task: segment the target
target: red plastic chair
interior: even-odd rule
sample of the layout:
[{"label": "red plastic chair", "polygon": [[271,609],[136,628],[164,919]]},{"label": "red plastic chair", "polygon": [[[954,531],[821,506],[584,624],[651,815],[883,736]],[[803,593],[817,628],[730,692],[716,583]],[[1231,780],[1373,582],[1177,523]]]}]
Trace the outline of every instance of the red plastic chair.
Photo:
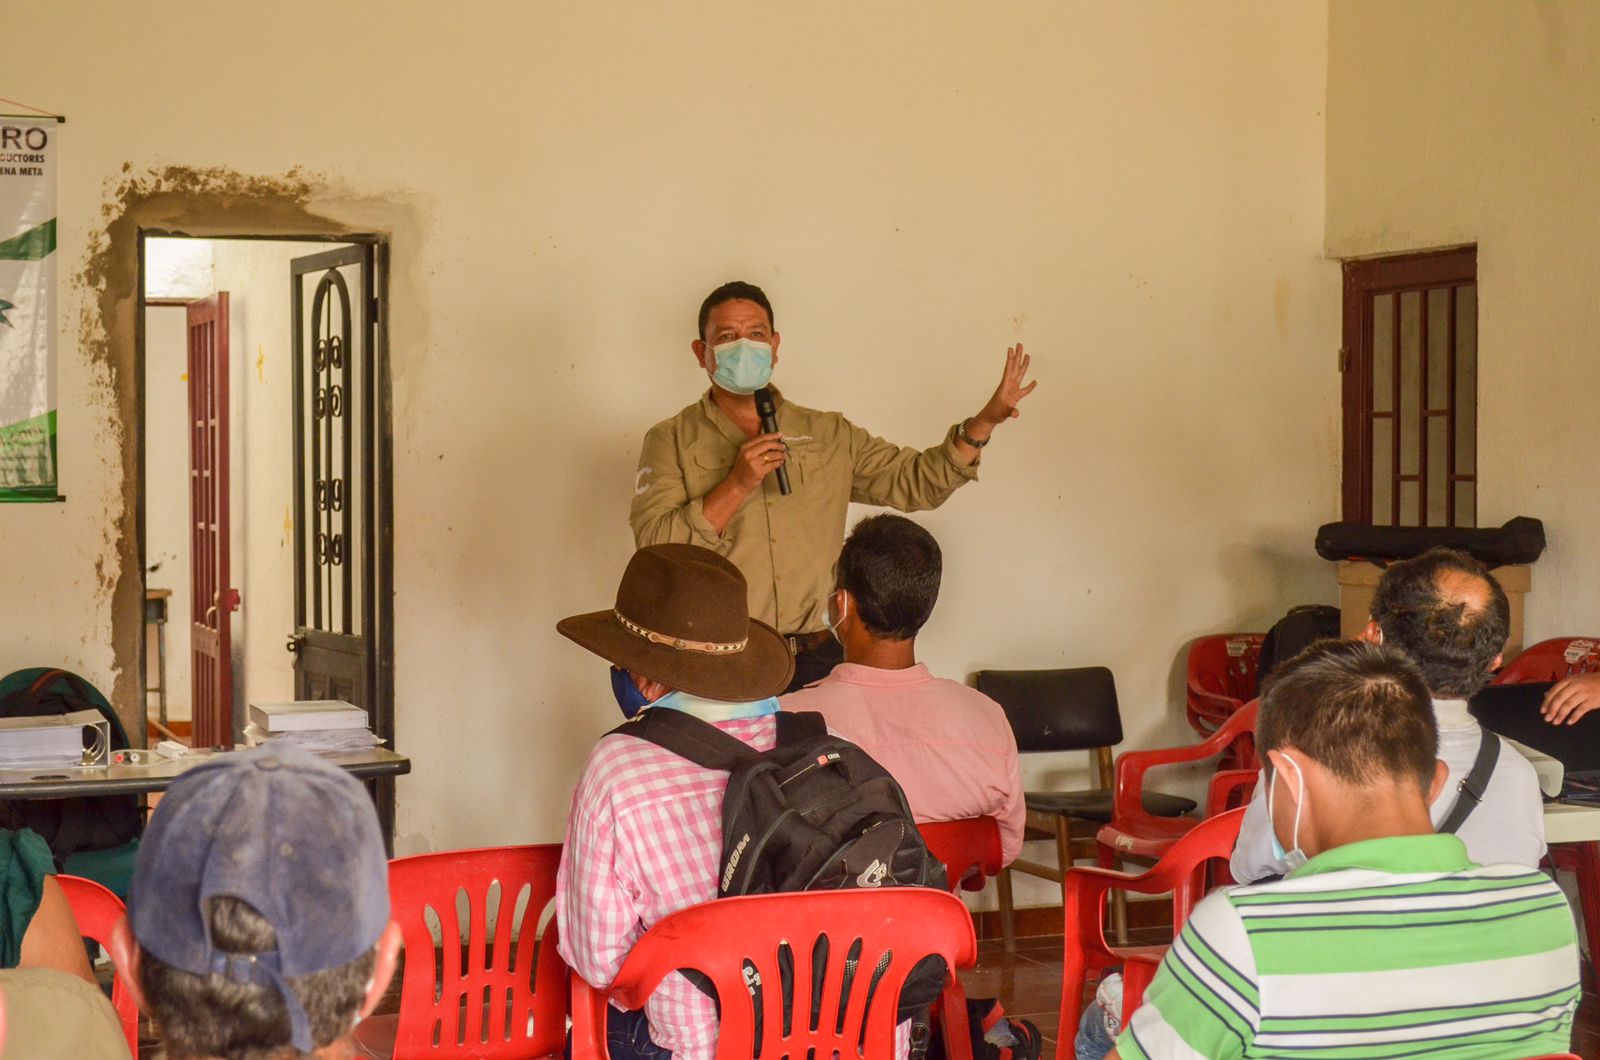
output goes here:
[{"label": "red plastic chair", "polygon": [[1115,769],[1116,779],[1112,821],[1097,832],[1099,861],[1102,868],[1112,868],[1120,857],[1140,858],[1153,861],[1163,856],[1200,823],[1193,817],[1158,817],[1144,811],[1141,796],[1145,772],[1156,766],[1199,761],[1219,755],[1237,743],[1250,741],[1249,759],[1241,769],[1225,771],[1228,783],[1245,783],[1259,767],[1254,755],[1253,738],[1259,703],[1253,700],[1238,711],[1213,735],[1200,743],[1189,747],[1127,752],[1117,758]]},{"label": "red plastic chair", "polygon": [[[556,921],[552,918],[542,934],[535,937],[544,911],[553,902],[560,843],[441,852],[391,860],[389,876],[392,914],[401,927],[406,955],[398,1016],[365,1020],[357,1029],[357,1043],[371,1055],[389,1055],[386,1039],[392,1028],[394,1057],[524,1058],[560,1054],[564,1048],[569,997],[567,967],[557,952]],[[468,907],[468,923],[462,924],[457,911],[463,896]]]},{"label": "red plastic chair", "polygon": [[[665,975],[685,967],[697,969],[712,980],[722,1005],[717,1060],[747,1060],[758,1052],[764,1058],[842,1055],[863,1060],[892,1060],[895,1055],[896,998],[910,969],[924,956],[940,955],[952,969],[972,967],[977,959],[972,920],[959,898],[930,888],[894,888],[761,895],[722,899],[683,909],[652,926],[634,945],[609,990],[597,990],[573,975],[573,1060],[605,1058],[605,1005],[612,999],[629,1010],[642,1007]],[[787,1034],[779,984],[789,977],[779,971],[779,951],[787,951],[793,961],[792,1014]],[[755,1010],[746,982],[746,960],[761,983],[761,1040],[755,1037]],[[814,978],[824,984],[820,999],[811,996]],[[888,962],[881,978],[875,970],[882,959]]]},{"label": "red plastic chair", "polygon": [[1490,682],[1499,685],[1529,683],[1555,682],[1574,674],[1600,671],[1600,638],[1588,637],[1549,638],[1528,648],[1503,668]]},{"label": "red plastic chair", "polygon": [[950,821],[918,823],[918,828],[930,852],[943,863],[947,873],[948,887],[952,894],[964,889],[970,891],[982,891],[988,878],[998,876],[1001,869],[1001,844],[997,820],[989,816]]},{"label": "red plastic chair", "polygon": [[[108,948],[114,926],[124,914],[125,904],[109,889],[94,881],[75,876],[57,875],[57,880],[71,908],[81,935],[104,948]],[[111,1000],[128,1042],[129,1051],[134,1060],[139,1057],[138,1008],[121,974],[113,977]]]},{"label": "red plastic chair", "polygon": [[[1107,969],[1124,964],[1124,1024],[1136,1005],[1168,946],[1113,947],[1106,939],[1104,928],[1106,897],[1112,890],[1145,894],[1171,894],[1174,937],[1179,932],[1194,906],[1204,894],[1208,863],[1220,858],[1225,864],[1235,845],[1245,811],[1239,808],[1198,823],[1155,866],[1140,874],[1074,866],[1067,872],[1065,883],[1065,940],[1057,1060],[1072,1060],[1073,1042],[1082,1013],[1084,990],[1091,979],[1099,979]],[[1130,1008],[1127,979],[1131,969],[1136,996]],[[1128,962],[1140,957],[1146,966],[1134,969]],[[1225,869],[1219,875],[1227,881]]]},{"label": "red plastic chair", "polygon": [[[930,852],[944,864],[950,893],[957,894],[960,890],[981,891],[990,877],[995,877],[1000,887],[1009,887],[1009,878],[1001,873],[1001,844],[998,822],[989,816],[949,821],[919,823],[918,828]],[[944,1033],[946,1055],[953,1060],[971,1060],[971,1042],[966,1025],[966,996],[958,978],[952,976],[941,999],[939,1023]],[[1011,918],[1000,916],[1004,944],[1008,952],[1014,948]]]},{"label": "red plastic chair", "polygon": [[1203,737],[1211,735],[1244,704],[1256,696],[1260,653],[1265,633],[1231,633],[1200,637],[1190,647],[1187,659],[1187,717],[1191,727]]}]

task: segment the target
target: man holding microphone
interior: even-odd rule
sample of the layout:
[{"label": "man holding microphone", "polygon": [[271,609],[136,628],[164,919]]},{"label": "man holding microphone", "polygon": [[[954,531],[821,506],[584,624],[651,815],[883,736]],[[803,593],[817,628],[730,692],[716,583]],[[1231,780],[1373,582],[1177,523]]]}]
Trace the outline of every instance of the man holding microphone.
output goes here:
[{"label": "man holding microphone", "polygon": [[[629,521],[638,547],[665,542],[693,543],[714,550],[738,566],[749,584],[750,614],[784,632],[797,661],[792,690],[825,676],[843,655],[828,630],[825,602],[833,587],[832,568],[843,540],[848,503],[883,505],[907,512],[937,507],[966,481],[976,478],[979,455],[997,426],[1018,415],[1017,405],[1037,384],[1025,381],[1030,361],[1020,343],[1008,350],[1002,381],[980,412],[951,427],[942,443],[922,451],[890,445],[835,413],[806,409],[770,392],[779,429],[764,431],[756,392],[764,399],[780,345],[768,297],[757,286],[735,280],[716,289],[702,303],[692,352],[712,383],[701,400],[650,429],[643,442]],[[786,471],[790,492],[781,492],[774,474]]]}]

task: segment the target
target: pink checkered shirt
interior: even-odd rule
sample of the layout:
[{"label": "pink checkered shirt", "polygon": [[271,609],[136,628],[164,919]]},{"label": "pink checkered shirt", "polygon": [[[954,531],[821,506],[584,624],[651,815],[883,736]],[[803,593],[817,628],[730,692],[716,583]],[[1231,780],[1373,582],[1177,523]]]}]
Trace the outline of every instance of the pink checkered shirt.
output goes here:
[{"label": "pink checkered shirt", "polygon": [[[675,911],[716,898],[721,844],[721,804],[729,773],[706,769],[643,740],[621,735],[603,738],[592,751],[574,796],[557,883],[556,901],[560,925],[560,952],[574,971],[597,988],[608,986],[641,933]],[[652,1040],[681,1060],[710,1060],[715,1052],[718,1022],[713,1001],[676,972],[665,978],[646,1005]],[[775,744],[775,720],[770,716],[714,723],[761,752]]]},{"label": "pink checkered shirt", "polygon": [[[700,766],[636,737],[616,735],[603,738],[592,750],[574,795],[557,881],[556,906],[560,929],[559,950],[569,966],[590,984],[603,989],[613,981],[630,949],[645,930],[675,911],[716,898],[721,848],[722,800],[729,774]],[[716,1009],[710,998],[677,972],[664,979],[645,1006],[652,1040],[679,1060],[713,1060],[718,1036]],[[769,716],[712,723],[762,752],[776,743],[776,721]],[[909,1054],[910,1022],[897,1027],[897,1057]]]}]

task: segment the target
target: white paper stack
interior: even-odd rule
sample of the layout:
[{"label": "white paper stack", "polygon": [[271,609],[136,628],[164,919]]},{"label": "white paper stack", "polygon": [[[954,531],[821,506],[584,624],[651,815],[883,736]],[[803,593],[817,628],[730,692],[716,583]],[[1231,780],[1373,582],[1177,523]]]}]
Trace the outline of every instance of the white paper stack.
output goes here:
[{"label": "white paper stack", "polygon": [[77,765],[83,763],[85,743],[83,732],[85,727],[101,724],[105,721],[98,711],[86,710],[61,715],[30,717],[0,718],[0,768]]},{"label": "white paper stack", "polygon": [[245,730],[246,741],[252,746],[270,743],[292,743],[314,753],[328,754],[358,752],[370,749],[384,742],[370,731],[367,712],[343,700],[321,700],[255,704],[249,706],[250,723]]}]

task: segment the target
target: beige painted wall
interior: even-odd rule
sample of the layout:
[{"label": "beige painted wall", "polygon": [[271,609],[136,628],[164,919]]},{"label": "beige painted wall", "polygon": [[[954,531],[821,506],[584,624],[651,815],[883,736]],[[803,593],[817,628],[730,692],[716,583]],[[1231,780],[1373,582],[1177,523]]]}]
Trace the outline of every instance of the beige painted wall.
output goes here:
[{"label": "beige painted wall", "polygon": [[[164,636],[167,656],[166,695],[169,720],[189,720],[192,706],[190,651],[191,647],[189,477],[186,352],[186,309],[174,306],[156,306],[146,310],[145,445],[146,568],[157,568],[146,576],[148,588],[170,590]],[[156,648],[151,645],[149,686],[158,684]],[[155,696],[151,696],[149,710],[156,713]]]},{"label": "beige painted wall", "polygon": [[[704,385],[687,352],[697,300],[715,283],[739,275],[768,287],[784,337],[780,384],[803,403],[840,409],[889,439],[926,445],[988,397],[1008,343],[1023,339],[1034,354],[1040,390],[986,453],[983,481],[924,519],[946,546],[948,581],[922,650],[936,670],[1105,663],[1118,673],[1130,744],[1186,739],[1177,680],[1185,642],[1204,631],[1262,627],[1291,603],[1333,599],[1332,573],[1310,553],[1313,528],[1336,513],[1338,276],[1321,258],[1326,8],[1322,3],[818,5],[484,5],[467,25],[423,5],[232,5],[226,18],[193,19],[197,4],[166,2],[123,13],[79,0],[11,11],[7,31],[34,44],[7,60],[7,92],[68,111],[62,189],[64,506],[0,510],[0,543],[37,561],[7,573],[6,595],[35,616],[29,648],[111,680],[112,588],[123,573],[114,522],[123,504],[113,370],[90,358],[103,305],[67,278],[86,257],[120,181],[172,163],[269,175],[304,166],[314,214],[393,237],[398,736],[416,771],[399,784],[399,850],[557,838],[586,749],[616,718],[601,664],[553,634],[559,616],[607,604],[632,546],[624,523],[637,448],[645,427],[695,399]],[[184,62],[152,71],[181,24]],[[1072,781],[1065,763],[1043,764],[1039,783]],[[23,630],[0,629],[0,655],[14,654]]]},{"label": "beige painted wall", "polygon": [[1496,525],[1517,514],[1544,519],[1550,548],[1533,568],[1525,640],[1600,631],[1600,550],[1594,546],[1600,499],[1593,487],[1597,396],[1595,337],[1600,331],[1600,215],[1594,208],[1600,141],[1595,124],[1600,105],[1600,7],[1583,1],[1458,4],[1442,0],[1337,0],[1330,17],[1327,246],[1330,257],[1361,256],[1475,242],[1479,245],[1479,525]]}]

